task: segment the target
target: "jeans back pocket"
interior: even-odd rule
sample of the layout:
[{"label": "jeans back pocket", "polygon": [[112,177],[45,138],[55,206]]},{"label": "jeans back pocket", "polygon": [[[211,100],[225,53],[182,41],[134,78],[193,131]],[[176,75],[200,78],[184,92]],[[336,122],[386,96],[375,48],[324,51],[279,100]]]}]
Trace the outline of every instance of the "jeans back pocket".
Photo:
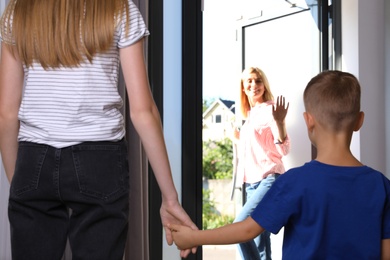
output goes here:
[{"label": "jeans back pocket", "polygon": [[89,142],[77,145],[72,148],[73,160],[78,180],[79,189],[82,194],[104,200],[108,200],[113,197],[119,196],[129,191],[129,186],[128,177],[129,179],[127,156],[127,149],[124,142],[97,142],[95,143]]}]

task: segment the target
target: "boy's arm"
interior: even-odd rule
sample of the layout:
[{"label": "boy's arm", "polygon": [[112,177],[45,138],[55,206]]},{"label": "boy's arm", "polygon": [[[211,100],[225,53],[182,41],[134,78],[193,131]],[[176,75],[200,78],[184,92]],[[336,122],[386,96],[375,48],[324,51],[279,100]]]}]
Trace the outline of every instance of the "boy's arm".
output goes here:
[{"label": "boy's arm", "polygon": [[381,259],[384,260],[390,260],[390,239],[383,239],[382,242],[382,254]]},{"label": "boy's arm", "polygon": [[265,230],[261,226],[250,217],[244,220],[245,221],[229,224],[215,229],[205,230],[193,230],[187,227],[178,225],[169,225],[169,227],[172,231],[173,238],[176,245],[181,250],[203,245],[211,245],[232,244],[244,242],[254,238],[263,232]]}]

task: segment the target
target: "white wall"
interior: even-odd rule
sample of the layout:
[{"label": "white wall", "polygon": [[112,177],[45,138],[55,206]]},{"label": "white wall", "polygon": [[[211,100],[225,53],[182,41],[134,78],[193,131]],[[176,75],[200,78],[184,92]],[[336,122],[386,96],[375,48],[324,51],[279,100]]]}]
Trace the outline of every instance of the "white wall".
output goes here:
[{"label": "white wall", "polygon": [[6,0],[1,0],[0,3],[0,13],[2,13],[5,8],[6,4],[8,1]]},{"label": "white wall", "polygon": [[342,46],[343,60],[342,67],[344,71],[350,72],[357,76],[362,86],[362,109],[365,113],[365,121],[363,126],[359,133],[354,136],[353,145],[353,150],[358,156],[363,163],[376,169],[390,177],[389,166],[386,170],[386,158],[389,158],[389,144],[386,148],[386,127],[389,123],[388,121],[389,108],[386,104],[385,93],[389,94],[389,85],[385,85],[386,77],[385,71],[389,71],[389,66],[385,67],[386,63],[384,58],[389,56],[389,41],[385,46],[385,5],[389,5],[388,1],[380,0],[344,0],[342,3]]},{"label": "white wall", "polygon": [[0,160],[0,259],[10,259],[11,254],[10,243],[10,233],[8,217],[8,204],[9,184],[5,174],[5,172],[2,164]]},{"label": "white wall", "polygon": [[[385,1],[385,44],[385,72],[388,72],[390,69],[390,1]],[[387,134],[385,138],[386,148],[386,153],[385,157],[386,165],[386,174],[390,179],[390,135]],[[390,133],[390,102],[385,102],[385,133],[386,133]],[[390,101],[390,73],[385,73],[385,100]]]}]

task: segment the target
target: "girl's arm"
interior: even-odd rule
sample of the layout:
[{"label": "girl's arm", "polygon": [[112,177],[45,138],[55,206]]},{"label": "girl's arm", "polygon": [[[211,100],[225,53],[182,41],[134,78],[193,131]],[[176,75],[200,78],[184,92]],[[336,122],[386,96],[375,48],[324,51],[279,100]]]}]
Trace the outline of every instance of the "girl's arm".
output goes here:
[{"label": "girl's arm", "polygon": [[203,245],[211,245],[234,244],[248,241],[254,238],[263,232],[265,230],[261,226],[250,217],[241,222],[232,223],[215,229],[205,230],[191,230],[190,228],[178,225],[170,224],[169,227],[173,233],[173,238],[176,245],[179,249],[186,249],[195,247]]},{"label": "girl's arm", "polygon": [[0,75],[0,151],[6,174],[9,182],[12,180],[14,173],[17,153],[18,145],[17,138],[19,130],[19,126],[18,113],[21,101],[23,85],[24,75],[22,64],[20,60],[10,52],[11,46],[4,43],[2,43],[1,48]]},{"label": "girl's arm", "polygon": [[382,242],[382,247],[381,260],[390,260],[390,239],[383,239]]},{"label": "girl's arm", "polygon": [[196,225],[193,223],[178,201],[178,196],[173,181],[164,139],[162,125],[159,112],[153,99],[150,88],[144,61],[143,41],[142,39],[136,43],[120,50],[120,58],[128,95],[130,108],[130,117],[136,130],[140,137],[144,148],[162,194],[162,205],[160,211],[161,217],[166,233],[166,239],[169,245],[173,243],[170,229],[166,228],[168,223],[175,223],[188,226],[193,229],[197,229]]}]

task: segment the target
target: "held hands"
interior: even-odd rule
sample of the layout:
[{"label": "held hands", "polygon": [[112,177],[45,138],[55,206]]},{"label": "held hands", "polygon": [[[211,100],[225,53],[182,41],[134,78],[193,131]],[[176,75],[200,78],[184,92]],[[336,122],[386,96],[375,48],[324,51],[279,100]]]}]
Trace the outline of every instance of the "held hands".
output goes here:
[{"label": "held hands", "polygon": [[273,108],[272,113],[275,121],[279,124],[284,123],[285,118],[287,114],[289,106],[289,104],[288,102],[286,107],[285,99],[282,95],[277,97],[277,100],[275,105],[273,105]]},{"label": "held hands", "polygon": [[192,235],[194,231],[190,228],[186,226],[179,225],[173,224],[168,224],[168,227],[171,231],[174,242],[178,248],[179,249],[183,251],[184,250],[194,248],[196,246],[193,242]]},{"label": "held hands", "polygon": [[[172,226],[179,227],[182,225],[190,230],[198,230],[197,226],[192,222],[190,218],[178,202],[179,201],[163,202],[160,209],[160,214],[162,222],[166,235],[166,240],[169,245],[172,245],[173,239]],[[182,249],[180,253],[180,257],[186,258],[191,252],[196,253],[197,247],[179,247],[179,249]]]}]

